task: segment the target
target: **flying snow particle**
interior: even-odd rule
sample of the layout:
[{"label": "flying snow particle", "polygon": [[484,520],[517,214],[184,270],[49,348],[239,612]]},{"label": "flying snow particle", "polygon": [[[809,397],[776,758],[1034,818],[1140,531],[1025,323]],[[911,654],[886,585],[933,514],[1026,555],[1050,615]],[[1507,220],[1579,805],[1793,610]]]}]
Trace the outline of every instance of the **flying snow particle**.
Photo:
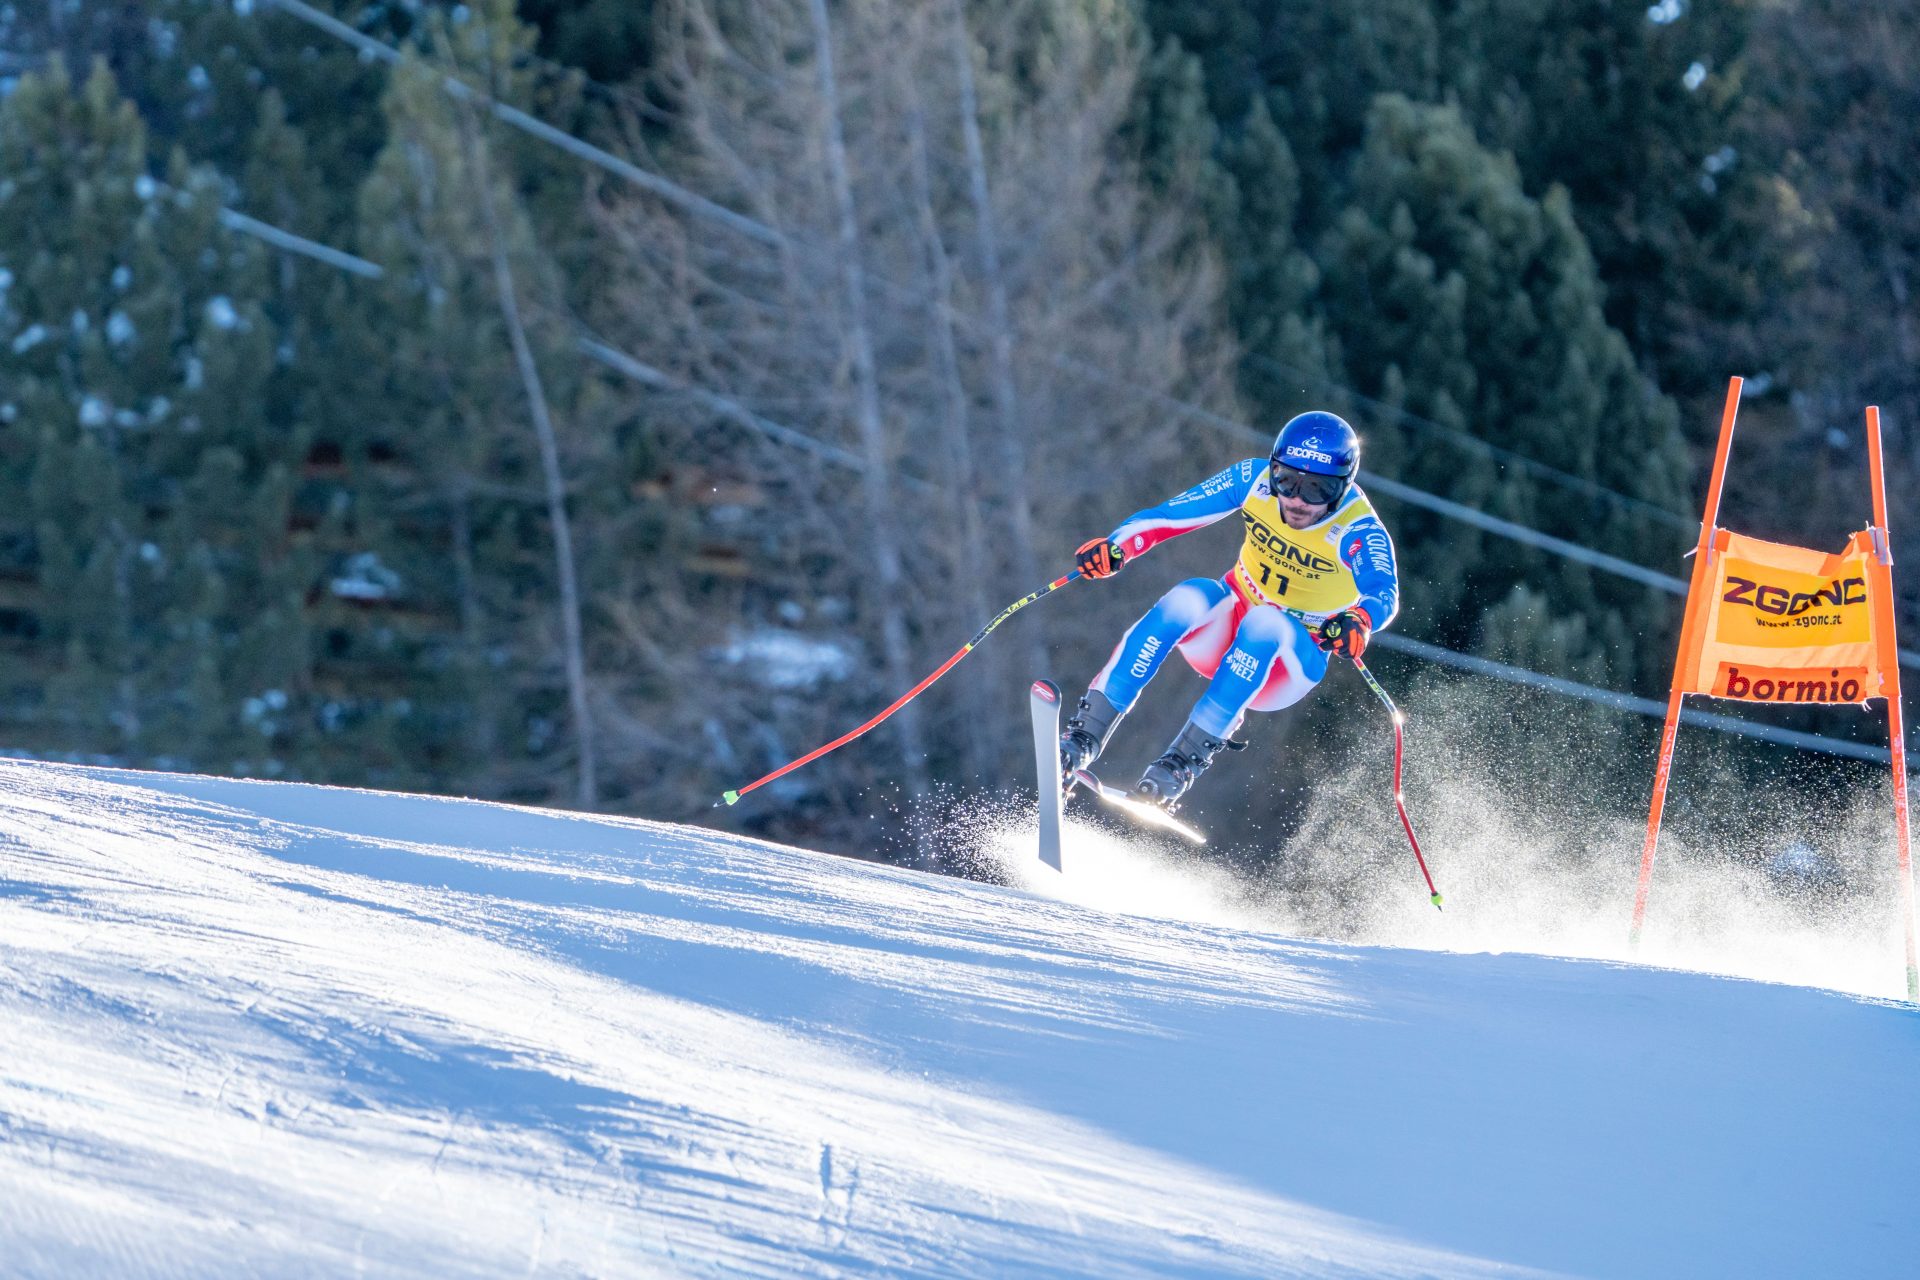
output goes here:
[{"label": "flying snow particle", "polygon": [[23,354],[39,344],[47,338],[48,332],[44,325],[36,323],[16,336],[11,346],[13,353],[17,355]]},{"label": "flying snow particle", "polygon": [[156,193],[158,188],[156,183],[149,175],[142,174],[135,181],[134,188],[136,196],[143,201],[151,200]]},{"label": "flying snow particle", "polygon": [[73,332],[77,335],[84,335],[90,330],[90,321],[85,311],[80,309],[76,309],[69,320]]},{"label": "flying snow particle", "polygon": [[240,318],[230,299],[224,295],[217,295],[209,300],[206,306],[206,316],[209,322],[222,330],[231,330],[239,324]]},{"label": "flying snow particle", "polygon": [[190,85],[197,91],[205,91],[210,85],[210,77],[202,65],[196,64],[189,70],[187,78]]},{"label": "flying snow particle", "polygon": [[6,292],[11,286],[14,280],[14,277],[11,271],[4,268],[0,268],[0,293]]},{"label": "flying snow particle", "polygon": [[106,335],[110,343],[116,346],[124,346],[134,338],[136,330],[132,321],[123,311],[115,310],[109,317],[106,327]]},{"label": "flying snow particle", "polygon": [[95,428],[105,426],[111,419],[111,408],[107,401],[97,395],[89,394],[82,400],[78,413],[79,422],[82,427]]},{"label": "flying snow particle", "polygon": [[132,279],[131,269],[126,264],[119,264],[113,271],[110,278],[110,282],[115,289],[123,292],[130,286]]},{"label": "flying snow particle", "polygon": [[1690,92],[1696,91],[1704,82],[1708,74],[1707,68],[1703,63],[1696,61],[1689,66],[1682,79],[1684,87]]}]

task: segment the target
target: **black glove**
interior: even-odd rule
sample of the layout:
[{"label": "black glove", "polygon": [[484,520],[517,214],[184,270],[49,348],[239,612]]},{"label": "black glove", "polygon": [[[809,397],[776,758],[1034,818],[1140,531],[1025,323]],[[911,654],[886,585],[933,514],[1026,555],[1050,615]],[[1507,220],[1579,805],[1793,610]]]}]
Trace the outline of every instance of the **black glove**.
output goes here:
[{"label": "black glove", "polygon": [[1364,610],[1356,607],[1341,611],[1323,622],[1314,637],[1316,643],[1324,651],[1356,661],[1360,659],[1367,645],[1373,625],[1370,617]]},{"label": "black glove", "polygon": [[1120,545],[1103,536],[1089,541],[1081,546],[1076,553],[1076,567],[1085,578],[1104,578],[1118,572],[1125,560],[1125,553]]}]

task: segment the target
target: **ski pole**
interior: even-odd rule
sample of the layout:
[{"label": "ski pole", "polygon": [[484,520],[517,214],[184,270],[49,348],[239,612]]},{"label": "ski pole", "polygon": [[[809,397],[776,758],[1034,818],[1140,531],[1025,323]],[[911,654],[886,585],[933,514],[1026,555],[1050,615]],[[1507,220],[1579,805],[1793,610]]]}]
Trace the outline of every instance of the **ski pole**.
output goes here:
[{"label": "ski pole", "polygon": [[1083,576],[1080,570],[1076,569],[1012,603],[984,626],[964,645],[928,676],[870,720],[844,735],[735,790],[726,791],[715,807],[722,803],[731,807],[744,795],[858,738],[882,723],[938,680],[978,645],[988,635],[1017,611]]},{"label": "ski pole", "polygon": [[1419,845],[1405,805],[1402,787],[1403,735],[1404,717],[1388,694],[1361,659],[1356,656],[1350,660],[1374,693],[1389,711],[1394,730],[1393,784],[1397,811],[1417,861],[1430,890],[1432,903],[1438,909],[1442,909],[1442,896],[1435,885]]}]

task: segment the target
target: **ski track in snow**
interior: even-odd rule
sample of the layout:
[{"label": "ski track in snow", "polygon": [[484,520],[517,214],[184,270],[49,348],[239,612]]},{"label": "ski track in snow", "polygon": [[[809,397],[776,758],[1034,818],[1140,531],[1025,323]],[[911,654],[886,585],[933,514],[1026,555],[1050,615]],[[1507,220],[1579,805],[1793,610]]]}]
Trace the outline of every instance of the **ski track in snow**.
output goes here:
[{"label": "ski track in snow", "polygon": [[1075,830],[1066,877],[1011,857],[1024,889],[939,878],[687,828],[411,796],[4,762],[0,838],[0,1276],[1337,1276],[1914,1274],[1920,1226],[1906,1193],[1920,1171],[1913,1009],[1820,991],[1606,963],[1339,946],[1289,940],[1235,914],[1229,887]]}]

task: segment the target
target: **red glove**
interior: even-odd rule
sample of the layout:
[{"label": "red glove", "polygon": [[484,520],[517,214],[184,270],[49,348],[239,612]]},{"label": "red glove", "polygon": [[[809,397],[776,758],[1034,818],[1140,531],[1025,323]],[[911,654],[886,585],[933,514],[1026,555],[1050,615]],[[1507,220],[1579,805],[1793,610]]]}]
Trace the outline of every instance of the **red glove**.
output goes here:
[{"label": "red glove", "polygon": [[1373,625],[1370,616],[1361,608],[1351,608],[1334,615],[1322,623],[1314,638],[1319,647],[1324,651],[1356,661],[1360,659],[1367,645]]},{"label": "red glove", "polygon": [[1081,546],[1076,553],[1076,566],[1083,576],[1089,578],[1104,578],[1118,572],[1125,560],[1125,554],[1120,545],[1103,536],[1089,541]]}]

